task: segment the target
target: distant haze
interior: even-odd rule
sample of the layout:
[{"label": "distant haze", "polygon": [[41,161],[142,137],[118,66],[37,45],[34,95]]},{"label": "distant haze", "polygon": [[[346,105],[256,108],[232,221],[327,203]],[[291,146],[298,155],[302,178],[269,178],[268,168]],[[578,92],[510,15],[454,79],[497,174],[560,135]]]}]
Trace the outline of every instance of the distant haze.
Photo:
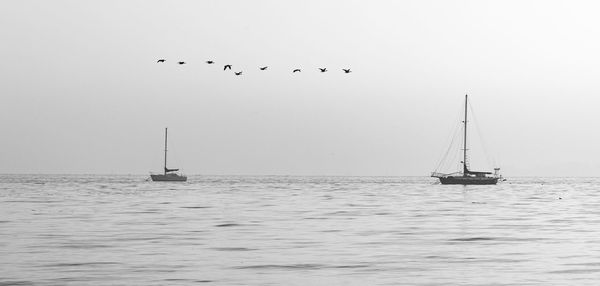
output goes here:
[{"label": "distant haze", "polygon": [[[180,167],[188,174],[365,175],[428,175],[436,166],[447,144],[447,136],[455,125],[465,92],[469,94],[487,146],[506,176],[598,176],[600,172],[600,16],[599,1],[207,1],[14,1],[2,1],[0,12],[0,132],[0,173],[144,173],[161,170],[164,128],[169,126],[171,167]],[[223,64],[233,64],[233,71],[244,71],[241,77],[223,69]],[[321,74],[317,67],[327,67],[329,71]],[[352,73],[344,74],[341,68],[352,68]],[[301,68],[303,72],[291,74],[293,68]],[[266,71],[259,71],[258,66],[270,66]]]}]

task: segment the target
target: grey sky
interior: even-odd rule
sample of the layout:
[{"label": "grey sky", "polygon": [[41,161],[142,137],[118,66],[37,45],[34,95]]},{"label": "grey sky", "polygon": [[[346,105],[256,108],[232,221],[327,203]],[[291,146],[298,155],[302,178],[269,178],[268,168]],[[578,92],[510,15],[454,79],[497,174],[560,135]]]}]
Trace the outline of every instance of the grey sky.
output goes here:
[{"label": "grey sky", "polygon": [[[180,167],[189,174],[387,175],[428,175],[437,163],[465,93],[469,93],[486,142],[506,176],[597,176],[600,172],[599,102],[600,54],[600,3],[591,1],[144,1],[18,1],[2,1],[0,12],[0,79],[0,173],[143,173],[161,170],[163,129],[169,126],[173,167]],[[239,77],[221,70],[226,62],[245,74]],[[317,67],[328,67],[329,73],[319,74]],[[291,74],[292,68],[302,68],[301,74]],[[354,73],[344,74],[340,68],[351,68]],[[157,58],[168,59],[165,64],[155,64]],[[212,67],[203,62],[210,59],[218,63]],[[189,62],[184,67],[174,64],[178,60]],[[268,71],[257,70],[262,65],[269,65]]]}]

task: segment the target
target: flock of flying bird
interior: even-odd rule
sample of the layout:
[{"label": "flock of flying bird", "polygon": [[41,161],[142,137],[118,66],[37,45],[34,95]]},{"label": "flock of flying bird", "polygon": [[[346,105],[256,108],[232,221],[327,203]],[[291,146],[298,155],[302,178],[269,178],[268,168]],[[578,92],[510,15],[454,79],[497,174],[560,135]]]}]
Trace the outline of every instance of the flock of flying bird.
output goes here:
[{"label": "flock of flying bird", "polygon": [[[223,68],[224,71],[228,69],[231,70],[233,66],[229,64],[225,64]],[[318,68],[322,73],[327,72],[327,68]],[[346,73],[352,73],[351,69],[341,69]],[[292,69],[292,73],[301,72],[301,69]],[[157,63],[163,63],[167,60],[163,59],[159,59],[158,58]],[[185,60],[176,62],[180,65],[182,65],[186,64]],[[259,67],[259,69],[264,71],[269,67],[267,66],[262,66],[264,67]],[[240,72],[234,72],[235,75],[238,76],[242,75],[242,71],[238,71]],[[206,61],[207,64],[215,64],[215,62],[211,60]]]}]

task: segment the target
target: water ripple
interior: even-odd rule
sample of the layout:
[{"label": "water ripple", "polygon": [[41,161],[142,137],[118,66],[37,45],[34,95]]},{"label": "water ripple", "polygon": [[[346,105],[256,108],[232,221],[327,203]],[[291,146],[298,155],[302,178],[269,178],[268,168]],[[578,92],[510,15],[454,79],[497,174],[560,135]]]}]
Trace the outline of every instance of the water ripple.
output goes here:
[{"label": "water ripple", "polygon": [[62,175],[0,175],[0,285],[196,285],[202,283],[216,285],[597,285],[600,263],[594,250],[600,248],[600,210],[599,178],[516,178],[496,186],[443,186],[426,177],[305,177],[283,176],[189,176],[189,182],[156,184],[140,176]]}]

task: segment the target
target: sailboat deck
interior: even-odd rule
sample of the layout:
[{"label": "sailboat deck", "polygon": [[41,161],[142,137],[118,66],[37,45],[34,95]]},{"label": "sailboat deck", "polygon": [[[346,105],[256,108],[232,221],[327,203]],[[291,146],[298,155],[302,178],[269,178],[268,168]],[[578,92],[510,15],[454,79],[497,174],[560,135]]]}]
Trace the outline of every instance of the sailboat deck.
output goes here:
[{"label": "sailboat deck", "polygon": [[440,178],[450,177],[459,176],[463,176],[463,173],[461,172],[457,172],[446,174],[447,173],[432,172],[431,175],[431,177]]}]

